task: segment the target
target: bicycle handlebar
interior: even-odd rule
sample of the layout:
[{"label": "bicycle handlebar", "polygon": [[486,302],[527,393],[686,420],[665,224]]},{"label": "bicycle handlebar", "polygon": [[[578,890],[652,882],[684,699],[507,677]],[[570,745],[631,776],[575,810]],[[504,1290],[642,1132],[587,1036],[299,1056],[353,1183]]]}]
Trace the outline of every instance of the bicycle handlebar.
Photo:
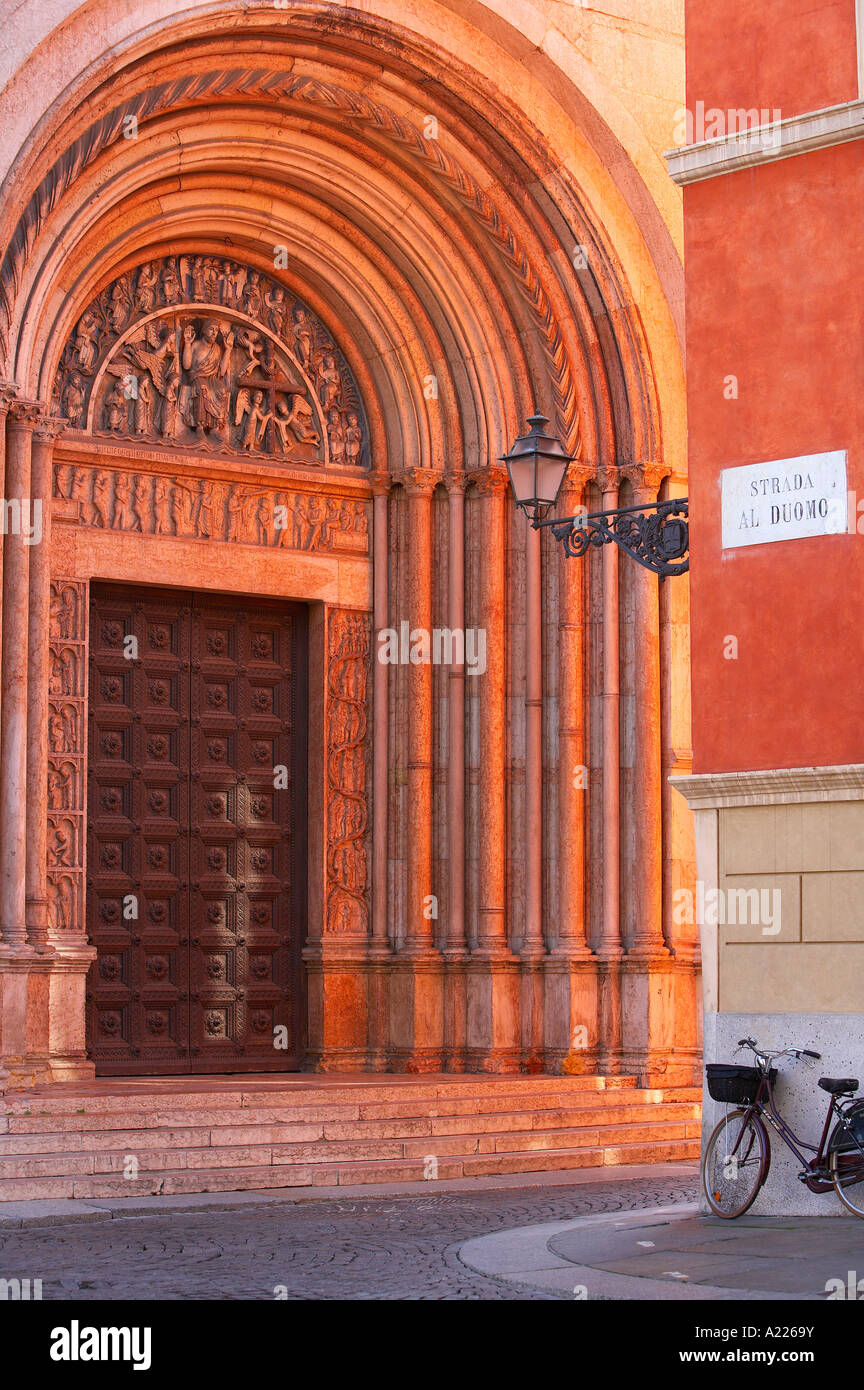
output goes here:
[{"label": "bicycle handlebar", "polygon": [[[765,1052],[760,1054],[767,1057],[792,1056],[796,1058],[806,1057],[821,1061],[821,1054],[813,1050],[789,1048],[774,1052]],[[738,1047],[748,1047],[755,1052],[761,1051],[753,1038],[745,1038],[738,1041]]]}]

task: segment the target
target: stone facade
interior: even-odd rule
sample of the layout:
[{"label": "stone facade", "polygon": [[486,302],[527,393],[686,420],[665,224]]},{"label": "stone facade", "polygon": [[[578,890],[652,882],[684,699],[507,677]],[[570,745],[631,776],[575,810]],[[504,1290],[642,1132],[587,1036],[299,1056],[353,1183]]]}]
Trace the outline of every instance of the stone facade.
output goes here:
[{"label": "stone facade", "polygon": [[[67,23],[38,48],[35,31],[0,107],[18,153],[0,203],[0,354],[3,358],[5,497],[41,501],[42,537],[4,536],[0,812],[0,1056],[12,1083],[92,1074],[84,1030],[86,983],[95,953],[86,933],[88,595],[93,584],[110,582],[297,603],[308,607],[306,918],[302,947],[303,1066],[323,1070],[637,1073],[646,1084],[691,1082],[698,1064],[697,939],[671,917],[672,894],[694,874],[689,822],[665,777],[689,769],[686,582],[663,585],[610,548],[575,562],[514,511],[500,459],[536,403],[574,454],[562,506],[597,509],[684,492],[677,204],[656,155],[668,138],[640,82],[622,105],[617,76],[623,58],[654,63],[636,28],[575,6],[551,76],[518,59],[532,27],[517,35],[505,4],[487,32],[430,4],[409,20],[399,6],[190,6],[181,16],[152,0],[103,49],[81,7],[68,0]],[[670,113],[679,76],[673,60],[650,79]],[[466,637],[440,662],[424,655],[440,632]],[[655,30],[680,55],[660,2],[650,7]],[[406,634],[408,659],[380,660],[387,643]],[[44,64],[48,52],[67,69],[62,93]]]}]

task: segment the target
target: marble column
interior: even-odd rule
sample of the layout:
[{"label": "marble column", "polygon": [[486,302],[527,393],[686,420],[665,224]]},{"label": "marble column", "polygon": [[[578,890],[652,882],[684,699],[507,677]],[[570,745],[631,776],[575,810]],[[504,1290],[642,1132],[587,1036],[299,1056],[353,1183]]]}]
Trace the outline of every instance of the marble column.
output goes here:
[{"label": "marble column", "polygon": [[[22,526],[10,529],[5,538],[3,557],[2,713],[0,721],[0,930],[2,937],[1,951],[25,954],[30,952],[27,942],[25,887],[27,840],[28,635],[29,625],[28,598],[31,546]],[[28,516],[31,497],[31,458],[33,430],[41,410],[37,403],[17,401],[10,405],[7,423],[5,495],[7,502],[16,502]]]},{"label": "marble column", "polygon": [[[568,558],[561,547],[557,547],[558,580],[558,818],[557,937],[545,965],[545,1070],[572,1073],[595,1073],[599,1056],[599,964],[588,943],[586,912],[586,839],[589,790],[585,713],[587,646],[585,635],[588,558]],[[585,506],[585,486],[594,475],[594,469],[586,465],[570,464],[557,510],[563,516],[577,515]]]},{"label": "marble column", "polygon": [[[465,911],[466,870],[465,836],[466,814],[465,720],[466,712],[466,668],[464,659],[452,663],[447,672],[447,890],[446,935],[442,947],[445,964],[444,1028],[445,1066],[448,1071],[464,1072],[467,1032],[467,996],[465,966],[467,954]],[[465,481],[462,473],[449,473],[445,481],[448,497],[448,528],[447,621],[452,632],[465,634]]]},{"label": "marble column", "polygon": [[49,645],[52,463],[54,443],[65,426],[65,420],[42,416],[36,423],[33,436],[31,489],[34,510],[41,518],[41,538],[31,549],[29,564],[28,701],[27,709],[26,916],[28,942],[40,955],[52,950],[49,941],[47,882],[47,804],[50,659]]},{"label": "marble column", "polygon": [[[407,613],[395,615],[397,631],[402,621],[408,621],[411,660],[407,670],[408,694],[405,736],[407,747],[407,903],[404,941],[391,966],[391,1020],[394,1069],[412,1072],[440,1071],[443,1064],[443,962],[433,936],[433,687],[431,657],[432,604],[432,496],[439,477],[423,469],[410,469],[399,476],[406,493],[408,548],[407,557]],[[422,659],[424,644],[428,655]]]},{"label": "marble column", "polygon": [[369,945],[369,1067],[382,1072],[388,1067],[389,1021],[389,961],[392,955],[388,915],[388,874],[389,728],[388,687],[390,667],[377,658],[381,647],[379,636],[389,625],[389,474],[378,473],[372,476],[373,500],[373,675],[372,822],[372,933]]},{"label": "marble column", "polygon": [[[613,1073],[621,1070],[622,1014],[620,963],[624,953],[621,938],[620,889],[620,686],[619,621],[619,548],[611,542],[602,551],[603,605],[603,677],[602,686],[603,732],[602,802],[603,836],[602,920],[597,952],[601,960],[599,1034],[603,1070]],[[602,491],[602,511],[616,509],[619,503],[619,475],[617,469],[605,469],[599,481]]]},{"label": "marble column", "polygon": [[479,496],[477,508],[480,552],[479,590],[475,622],[486,631],[487,664],[484,676],[475,678],[480,687],[477,736],[480,772],[477,859],[478,907],[478,937],[469,963],[468,996],[468,1056],[472,1070],[497,1072],[518,1071],[521,1063],[520,985],[518,960],[512,953],[508,939],[506,855],[507,803],[506,646],[506,506],[511,505],[506,470],[492,465],[472,475]]},{"label": "marble column", "polygon": [[[660,644],[658,576],[633,561],[636,664],[635,675],[635,755],[633,812],[635,820],[634,898],[636,907],[635,932],[629,955],[666,955],[662,924],[662,870],[663,866]],[[656,504],[659,486],[670,470],[663,465],[647,464],[636,468],[624,470],[634,486],[634,504],[647,505]]]}]

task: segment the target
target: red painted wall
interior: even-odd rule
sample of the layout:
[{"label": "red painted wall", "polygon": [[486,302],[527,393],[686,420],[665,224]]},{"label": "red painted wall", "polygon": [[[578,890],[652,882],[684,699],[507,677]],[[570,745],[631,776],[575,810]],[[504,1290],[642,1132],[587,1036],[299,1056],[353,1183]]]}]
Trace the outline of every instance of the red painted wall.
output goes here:
[{"label": "red painted wall", "polygon": [[709,108],[780,108],[784,118],[857,98],[857,61],[854,0],[686,0],[687,104],[692,109],[699,100]]},{"label": "red painted wall", "polygon": [[[864,762],[864,509],[860,514],[861,534],[794,540],[723,552],[721,548],[720,475],[722,468],[838,449],[848,449],[848,486],[864,501],[864,145],[859,141],[697,183],[684,189],[691,534],[694,772]],[[738,378],[738,400],[724,400],[724,379],[732,373]],[[738,638],[738,660],[724,658],[724,642],[729,635]]]}]

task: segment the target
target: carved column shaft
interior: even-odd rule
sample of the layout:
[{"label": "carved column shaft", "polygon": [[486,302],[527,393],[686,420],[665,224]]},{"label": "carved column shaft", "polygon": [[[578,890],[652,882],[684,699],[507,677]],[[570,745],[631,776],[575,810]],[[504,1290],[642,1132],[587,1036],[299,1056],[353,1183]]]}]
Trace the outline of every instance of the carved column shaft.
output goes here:
[{"label": "carved column shaft", "polygon": [[[618,546],[610,544],[603,548],[603,888],[603,909],[600,948],[604,956],[622,955],[620,932],[620,733],[619,610]],[[618,504],[618,479],[604,479],[602,510],[614,509]]]},{"label": "carved column shaft", "polygon": [[[665,954],[662,924],[662,793],[660,652],[658,578],[642,566],[634,565],[634,613],[636,642],[634,811],[635,821],[634,898],[636,907],[635,932],[631,954]],[[630,473],[637,504],[650,505],[656,502],[660,483],[668,470],[660,466],[647,465]]]},{"label": "carved column shaft", "polygon": [[41,539],[32,548],[30,556],[29,587],[27,747],[27,775],[28,789],[26,819],[27,832],[26,911],[28,942],[39,952],[48,951],[47,847],[47,820],[49,748],[48,739],[50,662],[49,634],[50,618],[50,571],[52,460],[54,442],[64,427],[64,421],[45,417],[37,423],[33,438],[31,491],[34,506],[41,514]]},{"label": "carved column shaft", "polygon": [[[448,808],[448,857],[449,885],[447,951],[451,954],[464,955],[466,947],[465,917],[465,661],[449,667],[447,802]],[[449,606],[448,617],[451,631],[465,632],[464,482],[454,479],[449,482]]]},{"label": "carved column shaft", "polygon": [[506,665],[503,645],[505,630],[505,529],[506,477],[488,469],[478,483],[480,495],[480,548],[479,621],[487,635],[487,665],[479,700],[480,817],[478,855],[478,932],[477,955],[508,955],[506,899],[506,798],[503,791],[507,784],[506,753]]},{"label": "carved column shaft", "polygon": [[521,953],[525,957],[537,957],[545,953],[542,927],[543,905],[543,750],[542,727],[543,705],[543,621],[541,582],[541,534],[525,520],[526,551],[525,620],[526,683],[525,814],[525,925]]},{"label": "carved column shaft", "polygon": [[[432,917],[427,910],[432,890],[433,817],[432,756],[433,725],[432,718],[433,685],[431,659],[409,664],[407,675],[409,690],[407,720],[408,761],[407,772],[407,869],[408,891],[406,932],[403,950],[408,953],[426,952],[433,947]],[[412,644],[432,631],[432,504],[433,482],[417,471],[405,477],[410,545],[408,564],[408,616],[411,624]]]},{"label": "carved column shaft", "polygon": [[[26,951],[25,881],[27,849],[28,632],[29,628],[28,597],[30,545],[26,543],[23,524],[10,529],[5,538],[3,555],[2,718],[0,722],[0,926],[4,947],[18,953]],[[11,406],[7,423],[6,500],[17,502],[22,509],[28,507],[31,497],[31,464],[32,432],[39,413],[38,404],[18,401]]]},{"label": "carved column shaft", "polygon": [[[569,956],[590,954],[587,941],[585,905],[585,837],[587,801],[589,795],[584,713],[585,623],[585,581],[587,561],[571,559],[561,553],[559,557],[559,647],[558,710],[559,775],[558,876],[559,883],[558,942],[554,954]],[[577,472],[572,469],[562,495],[560,511],[562,515],[574,515],[584,503],[584,488],[589,470]]]},{"label": "carved column shaft", "polygon": [[388,487],[383,484],[376,487],[373,506],[374,625],[373,726],[373,799],[372,858],[372,937],[374,947],[385,950],[388,946],[388,668],[379,658],[380,648],[378,638],[381,631],[388,626],[388,562],[389,550],[388,527]]}]

